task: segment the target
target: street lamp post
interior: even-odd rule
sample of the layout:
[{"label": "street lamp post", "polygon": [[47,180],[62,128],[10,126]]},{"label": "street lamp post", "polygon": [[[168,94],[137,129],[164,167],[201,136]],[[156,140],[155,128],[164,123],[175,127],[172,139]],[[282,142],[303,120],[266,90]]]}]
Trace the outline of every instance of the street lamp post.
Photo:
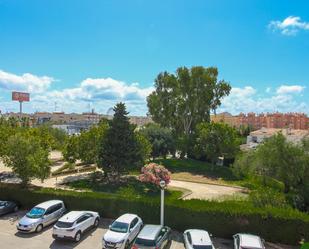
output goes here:
[{"label": "street lamp post", "polygon": [[161,193],[161,206],[160,219],[160,223],[162,227],[164,224],[164,192],[166,184],[165,181],[161,180],[163,181],[160,181]]}]

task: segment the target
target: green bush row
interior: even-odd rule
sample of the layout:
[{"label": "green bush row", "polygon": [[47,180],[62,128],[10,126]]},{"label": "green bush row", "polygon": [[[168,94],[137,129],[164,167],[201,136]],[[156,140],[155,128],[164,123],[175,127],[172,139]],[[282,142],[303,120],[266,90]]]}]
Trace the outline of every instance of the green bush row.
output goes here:
[{"label": "green bush row", "polygon": [[[165,223],[175,229],[181,231],[190,228],[195,228],[206,229],[215,236],[226,238],[231,238],[234,233],[241,232],[251,233],[259,235],[268,241],[290,244],[296,244],[303,238],[309,241],[309,215],[297,211],[292,209],[282,209],[269,207],[265,208],[254,207],[250,202],[231,201],[217,202],[194,200],[167,200],[165,207]],[[51,199],[59,199],[63,200],[69,210],[89,210],[98,211],[103,217],[114,218],[124,213],[129,212],[136,213],[142,217],[145,223],[159,223],[160,204],[158,200],[146,199],[129,199],[111,194],[94,192],[78,192],[44,188],[20,189],[18,185],[0,184],[0,199],[6,199],[17,200],[26,208],[30,208],[36,204]]]}]

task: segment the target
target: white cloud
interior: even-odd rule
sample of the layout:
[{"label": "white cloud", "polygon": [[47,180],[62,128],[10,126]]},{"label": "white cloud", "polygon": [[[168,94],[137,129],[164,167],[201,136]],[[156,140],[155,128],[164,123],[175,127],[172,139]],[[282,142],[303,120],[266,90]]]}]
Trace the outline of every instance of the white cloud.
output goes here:
[{"label": "white cloud", "polygon": [[25,73],[21,75],[18,75],[6,72],[2,70],[0,70],[0,88],[11,91],[13,90],[22,91],[26,91],[32,93],[39,93],[44,91],[48,89],[51,83],[55,81],[52,77],[44,76],[37,76],[29,73]]},{"label": "white cloud", "polygon": [[301,30],[309,30],[309,22],[301,21],[301,18],[297,16],[290,16],[281,21],[277,21],[279,20],[273,21],[271,21],[268,26],[271,30],[282,32],[280,33],[284,35],[291,36],[295,35]]},{"label": "white cloud", "polygon": [[286,94],[297,93],[301,93],[305,88],[305,86],[297,85],[281,85],[278,89],[277,87],[276,93],[279,94]]},{"label": "white cloud", "polygon": [[99,112],[105,113],[109,108],[114,106],[119,101],[125,102],[131,114],[138,115],[143,115],[147,113],[146,98],[154,89],[153,87],[142,88],[136,83],[130,84],[110,78],[87,78],[80,83],[78,87],[51,91],[33,97],[34,107],[35,110],[46,110],[47,107],[52,108],[54,107],[54,103],[57,102],[57,104],[63,111],[70,112],[81,112],[88,111],[88,106],[91,105]]},{"label": "white cloud", "polygon": [[[301,101],[301,99],[297,99],[294,93],[299,93],[304,90],[304,87],[298,86],[299,87],[291,86],[284,85],[279,87],[275,93],[270,96],[264,97],[259,97],[258,92],[256,89],[247,86],[243,88],[232,88],[230,95],[226,97],[222,100],[222,104],[217,112],[229,112],[235,115],[241,112],[247,113],[250,112],[254,112],[258,113],[265,112],[301,112],[308,113],[309,105],[305,102]],[[250,91],[247,90],[250,89]]]}]

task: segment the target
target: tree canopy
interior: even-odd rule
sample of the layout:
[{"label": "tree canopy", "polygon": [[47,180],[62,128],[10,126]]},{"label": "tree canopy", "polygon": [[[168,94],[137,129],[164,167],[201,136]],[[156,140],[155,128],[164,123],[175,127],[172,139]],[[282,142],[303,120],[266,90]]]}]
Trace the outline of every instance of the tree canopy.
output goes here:
[{"label": "tree canopy", "polygon": [[[183,140],[187,140],[190,135],[194,132],[196,125],[202,122],[210,122],[210,112],[216,110],[221,104],[221,99],[229,94],[231,88],[229,84],[223,80],[218,80],[218,70],[214,67],[204,68],[206,67],[197,66],[191,68],[181,67],[177,69],[176,74],[165,72],[159,74],[155,81],[155,90],[147,97],[147,103],[150,115],[154,121],[164,127],[171,128],[177,137]],[[186,138],[180,138],[184,136]]]},{"label": "tree canopy", "polygon": [[210,161],[214,165],[219,157],[222,156],[227,159],[231,159],[234,158],[239,150],[240,141],[237,135],[237,131],[233,128],[223,123],[216,123],[210,122],[212,123],[202,123],[197,126],[196,138],[196,142],[194,148],[195,155],[199,158],[205,158]]},{"label": "tree canopy", "polygon": [[114,108],[114,115],[113,119],[110,123],[110,126],[105,135],[100,142],[98,154],[98,165],[103,168],[104,172],[111,177],[112,180],[119,181],[121,174],[128,172],[129,169],[134,168],[138,166],[142,167],[144,162],[145,157],[144,153],[145,153],[144,149],[141,145],[143,138],[137,137],[134,131],[136,126],[130,124],[127,111],[124,103],[118,103]]}]

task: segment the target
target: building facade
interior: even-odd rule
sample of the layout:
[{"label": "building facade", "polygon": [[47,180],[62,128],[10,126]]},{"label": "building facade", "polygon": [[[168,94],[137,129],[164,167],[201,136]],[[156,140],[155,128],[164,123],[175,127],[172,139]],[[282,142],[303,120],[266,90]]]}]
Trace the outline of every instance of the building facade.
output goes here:
[{"label": "building facade", "polygon": [[278,129],[289,128],[299,130],[309,130],[309,119],[307,115],[303,113],[271,113],[263,114],[265,113],[257,114],[251,112],[247,114],[241,113],[239,115],[233,116],[228,113],[223,113],[211,116],[211,120],[214,122],[223,122],[233,127],[239,128],[241,126],[250,126],[253,130],[257,130],[263,128],[274,128]]}]

